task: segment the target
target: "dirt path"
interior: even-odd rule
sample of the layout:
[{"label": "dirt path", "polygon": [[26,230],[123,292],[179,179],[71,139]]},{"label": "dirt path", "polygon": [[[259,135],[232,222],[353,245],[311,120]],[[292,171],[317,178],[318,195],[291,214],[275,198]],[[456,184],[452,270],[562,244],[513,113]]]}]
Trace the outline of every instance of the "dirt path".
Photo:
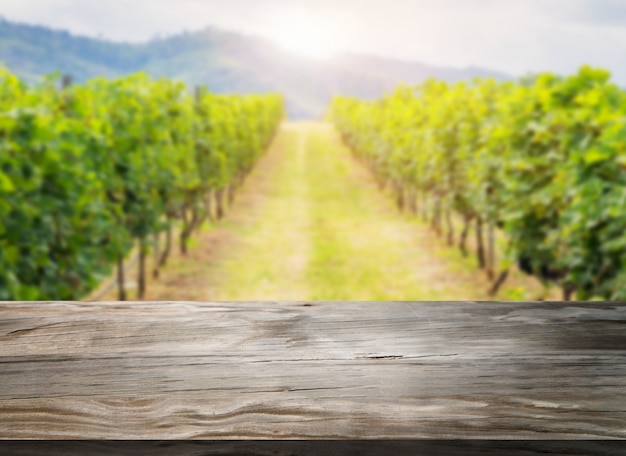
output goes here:
[{"label": "dirt path", "polygon": [[[175,255],[158,281],[149,284],[147,300],[249,300],[485,300],[488,285],[483,273],[455,250],[445,247],[444,243],[415,218],[399,213],[390,197],[377,188],[369,172],[353,159],[331,126],[323,123],[285,123],[272,148],[248,179],[225,219],[216,226],[208,227],[193,240],[188,257]],[[514,279],[503,291],[499,299],[532,299]],[[114,292],[107,298],[116,299]]]}]

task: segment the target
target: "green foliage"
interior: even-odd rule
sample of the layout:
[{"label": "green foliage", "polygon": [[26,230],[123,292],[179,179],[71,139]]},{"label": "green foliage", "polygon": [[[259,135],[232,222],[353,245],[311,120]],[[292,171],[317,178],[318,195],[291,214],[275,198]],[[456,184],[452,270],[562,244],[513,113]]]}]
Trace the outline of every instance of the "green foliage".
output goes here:
[{"label": "green foliage", "polygon": [[99,79],[58,91],[54,78],[37,87],[28,87],[6,70],[0,70],[0,300],[40,300],[77,299],[93,288],[114,260],[128,251],[134,241],[144,241],[190,210],[200,213],[205,210],[203,199],[207,192],[233,183],[250,168],[263,151],[282,116],[282,99],[278,96],[217,96],[207,93],[191,96],[183,84],[163,79],[155,82],[143,73],[111,81]]},{"label": "green foliage", "polygon": [[347,143],[376,170],[380,177],[400,187],[413,189],[426,201],[452,208],[467,219],[478,218],[503,228],[510,240],[505,263],[515,260],[527,271],[576,291],[581,299],[600,297],[611,300],[626,300],[626,129],[626,95],[610,81],[607,71],[584,67],[575,75],[566,78],[543,74],[519,84],[480,80],[452,85],[433,80],[415,88],[402,87],[378,102],[365,102],[349,98],[336,98],[332,107],[332,116]]}]

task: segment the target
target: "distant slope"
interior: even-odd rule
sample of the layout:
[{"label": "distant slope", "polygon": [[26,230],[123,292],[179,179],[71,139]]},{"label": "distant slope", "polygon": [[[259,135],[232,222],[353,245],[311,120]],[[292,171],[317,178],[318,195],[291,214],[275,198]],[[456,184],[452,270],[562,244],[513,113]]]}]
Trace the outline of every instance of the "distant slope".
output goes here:
[{"label": "distant slope", "polygon": [[113,77],[144,70],[156,77],[164,76],[181,80],[192,86],[202,84],[219,93],[281,92],[286,96],[289,114],[293,118],[321,117],[334,94],[351,95],[374,99],[400,83],[417,84],[431,76],[452,82],[481,76],[508,79],[506,75],[480,68],[454,69],[373,56],[352,54],[340,56],[326,61],[312,61],[292,55],[264,39],[209,28],[196,32],[182,34],[141,44],[122,43],[77,36],[64,31],[0,20],[0,62],[26,80],[34,82],[44,75],[59,71],[71,75],[79,82],[98,76]]}]

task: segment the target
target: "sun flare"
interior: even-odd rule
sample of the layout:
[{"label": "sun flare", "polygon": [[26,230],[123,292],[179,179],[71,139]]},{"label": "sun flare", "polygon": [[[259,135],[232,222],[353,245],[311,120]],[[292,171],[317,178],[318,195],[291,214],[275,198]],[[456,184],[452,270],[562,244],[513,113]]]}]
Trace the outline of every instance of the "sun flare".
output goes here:
[{"label": "sun flare", "polygon": [[320,20],[308,15],[295,15],[284,20],[275,32],[275,41],[284,48],[289,51],[300,56],[313,59],[324,59],[332,56],[335,52],[332,40],[334,34],[329,26]]}]

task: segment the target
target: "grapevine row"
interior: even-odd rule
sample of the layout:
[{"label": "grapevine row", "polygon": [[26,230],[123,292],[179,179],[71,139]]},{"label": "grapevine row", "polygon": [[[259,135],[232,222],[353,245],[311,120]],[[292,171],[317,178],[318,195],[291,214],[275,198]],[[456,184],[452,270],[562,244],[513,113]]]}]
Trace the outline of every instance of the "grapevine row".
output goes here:
[{"label": "grapevine row", "polygon": [[[154,81],[143,73],[115,80],[98,79],[59,90],[55,77],[36,87],[28,86],[6,70],[0,70],[0,300],[73,300],[83,297],[94,288],[117,262],[120,285],[120,299],[124,299],[123,259],[135,245],[139,252],[139,296],[145,292],[145,260],[149,250],[160,245],[160,265],[164,264],[171,248],[173,226],[179,227],[181,248],[185,252],[189,236],[209,217],[222,215],[225,203],[266,148],[283,116],[283,101],[279,95],[239,96],[214,95],[203,89],[190,95],[184,84],[164,79]],[[164,248],[158,241],[163,235],[167,239]]]},{"label": "grapevine row", "polygon": [[[431,80],[417,87],[400,87],[380,101],[368,102],[350,98],[335,98],[330,114],[348,146],[374,170],[378,179],[394,189],[400,206],[408,207],[419,213],[467,255],[467,236],[475,235],[478,261],[493,281],[492,293],[496,294],[515,262],[525,272],[539,277],[545,284],[557,283],[564,289],[564,298],[626,300],[626,94],[612,82],[608,72],[583,66],[577,74],[567,77],[543,74],[517,82],[486,80],[452,84]],[[494,234],[501,230],[506,240],[503,259],[496,261]],[[462,218],[463,228],[457,234],[453,221]]]}]

